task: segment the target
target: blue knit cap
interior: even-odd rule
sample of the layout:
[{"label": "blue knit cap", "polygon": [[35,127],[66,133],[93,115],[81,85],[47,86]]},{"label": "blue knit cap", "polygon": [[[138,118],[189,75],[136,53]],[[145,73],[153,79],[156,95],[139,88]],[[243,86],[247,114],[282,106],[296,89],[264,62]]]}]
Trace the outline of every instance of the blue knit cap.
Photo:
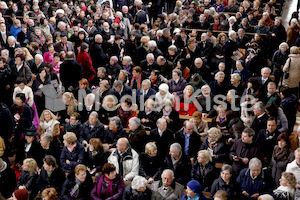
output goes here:
[{"label": "blue knit cap", "polygon": [[198,194],[201,193],[201,186],[199,182],[195,180],[192,180],[187,183],[187,187],[189,187],[193,192]]}]

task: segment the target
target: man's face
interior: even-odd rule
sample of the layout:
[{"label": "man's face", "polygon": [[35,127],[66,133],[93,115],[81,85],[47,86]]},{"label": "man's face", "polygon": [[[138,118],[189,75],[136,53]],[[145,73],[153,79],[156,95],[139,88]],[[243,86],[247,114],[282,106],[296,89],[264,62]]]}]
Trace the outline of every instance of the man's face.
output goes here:
[{"label": "man's face", "polygon": [[37,57],[35,57],[35,61],[36,65],[39,65],[42,61]]},{"label": "man's face", "polygon": [[6,26],[3,22],[0,26],[1,32],[5,32],[6,30]]},{"label": "man's face", "polygon": [[126,143],[122,141],[118,140],[116,146],[119,151],[124,152],[127,148]]},{"label": "man's face", "polygon": [[147,56],[147,61],[149,64],[153,64],[154,62],[154,57],[153,56],[149,56],[148,58]]},{"label": "man's face", "polygon": [[61,37],[61,41],[63,44],[67,43],[67,37],[65,36],[63,37]]},{"label": "man's face", "polygon": [[164,172],[166,173],[163,173],[162,180],[164,187],[168,187],[172,184],[173,180],[172,174],[168,172]]},{"label": "man's face", "polygon": [[276,91],[276,86],[273,84],[269,84],[267,89],[269,94],[274,94]]},{"label": "man's face", "polygon": [[253,137],[249,137],[248,133],[243,132],[242,135],[242,142],[247,143],[245,144],[250,144],[252,141]]},{"label": "man's face", "polygon": [[238,36],[242,38],[244,36],[244,32],[241,30],[238,31]]},{"label": "man's face", "polygon": [[88,21],[88,26],[91,27],[93,26],[93,21],[91,20]]},{"label": "man's face", "polygon": [[158,127],[161,131],[165,131],[167,128],[167,123],[164,121],[161,122],[157,125]]},{"label": "man's face", "polygon": [[165,35],[164,33],[164,37],[169,38],[171,34],[170,35],[170,31],[168,31]]},{"label": "man's face", "polygon": [[203,63],[201,60],[196,60],[195,63],[196,68],[201,68]]},{"label": "man's face", "polygon": [[98,119],[96,116],[92,115],[90,115],[89,118],[89,122],[93,127],[95,125]]},{"label": "man's face", "polygon": [[277,126],[276,121],[274,120],[270,120],[268,121],[267,122],[267,130],[271,133],[272,133],[276,130]]},{"label": "man's face", "polygon": [[265,69],[263,70],[262,70],[261,74],[263,78],[268,78],[270,74],[269,70]]},{"label": "man's face", "polygon": [[127,7],[123,7],[122,10],[123,13],[126,14],[128,13],[128,8]]},{"label": "man's face", "polygon": [[137,128],[138,127],[131,122],[130,121],[128,126],[131,131],[135,131]]},{"label": "man's face", "polygon": [[193,133],[194,127],[192,123],[187,123],[185,127],[184,128],[185,134],[187,134],[191,135]]},{"label": "man's face", "polygon": [[170,148],[169,155],[174,158],[178,158],[180,156],[180,152],[176,152],[174,149]]},{"label": "man's face", "polygon": [[142,88],[145,92],[146,91],[150,88],[150,85],[147,83],[146,82],[142,83]]},{"label": "man's face", "polygon": [[207,35],[206,34],[202,34],[201,37],[201,41],[204,42],[207,40]]}]

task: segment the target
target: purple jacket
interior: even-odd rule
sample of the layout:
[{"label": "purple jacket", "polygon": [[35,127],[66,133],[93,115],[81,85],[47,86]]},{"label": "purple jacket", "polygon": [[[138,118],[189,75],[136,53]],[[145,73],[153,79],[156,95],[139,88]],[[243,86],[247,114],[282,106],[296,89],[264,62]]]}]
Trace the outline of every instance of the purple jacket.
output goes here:
[{"label": "purple jacket", "polygon": [[178,93],[176,94],[179,95],[183,94],[183,91],[187,84],[186,80],[182,77],[181,76],[177,84],[174,80],[175,79],[171,79],[168,81],[169,91],[172,94],[174,92]]},{"label": "purple jacket", "polygon": [[212,6],[215,8],[216,12],[225,12],[225,6],[222,4],[219,5],[215,4]]},{"label": "purple jacket", "polygon": [[[96,182],[94,186],[94,187],[91,192],[91,199],[94,200],[105,200],[103,199],[110,200],[115,200],[120,199],[122,198],[122,194],[125,186],[121,175],[117,174],[115,179],[113,181],[112,186],[113,192],[113,196],[107,197],[106,194],[107,187],[105,183],[104,177],[105,176],[101,174],[96,178]],[[99,189],[100,188],[102,189]]]}]

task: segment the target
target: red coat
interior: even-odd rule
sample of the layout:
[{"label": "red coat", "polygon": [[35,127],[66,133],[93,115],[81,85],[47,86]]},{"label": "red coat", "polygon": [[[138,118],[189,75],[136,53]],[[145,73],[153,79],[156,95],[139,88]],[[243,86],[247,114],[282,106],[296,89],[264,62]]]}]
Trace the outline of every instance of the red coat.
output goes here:
[{"label": "red coat", "polygon": [[92,65],[92,61],[90,56],[87,52],[83,51],[80,51],[77,56],[77,62],[81,63],[82,65],[83,72],[83,76],[89,80],[87,81],[91,81],[93,80],[96,73]]},{"label": "red coat", "polygon": [[[184,103],[184,97],[185,99],[184,95],[182,95],[180,96],[180,100],[178,103],[178,99],[175,99],[175,106],[174,108],[177,112],[178,110],[179,115],[187,115],[192,116],[195,111],[197,111],[197,109],[194,103],[192,102],[191,102],[187,104]],[[179,108],[180,109],[176,108],[176,106],[179,102]]]}]

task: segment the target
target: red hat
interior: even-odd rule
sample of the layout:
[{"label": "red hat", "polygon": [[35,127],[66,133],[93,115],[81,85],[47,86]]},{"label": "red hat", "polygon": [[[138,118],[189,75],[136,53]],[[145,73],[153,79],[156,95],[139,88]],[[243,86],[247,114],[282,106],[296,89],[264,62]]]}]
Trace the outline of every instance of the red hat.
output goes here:
[{"label": "red hat", "polygon": [[28,191],[25,189],[18,189],[14,191],[14,195],[17,199],[18,200],[27,200],[28,198]]},{"label": "red hat", "polygon": [[120,18],[118,17],[116,17],[114,21],[115,22],[119,24],[120,24]]}]

